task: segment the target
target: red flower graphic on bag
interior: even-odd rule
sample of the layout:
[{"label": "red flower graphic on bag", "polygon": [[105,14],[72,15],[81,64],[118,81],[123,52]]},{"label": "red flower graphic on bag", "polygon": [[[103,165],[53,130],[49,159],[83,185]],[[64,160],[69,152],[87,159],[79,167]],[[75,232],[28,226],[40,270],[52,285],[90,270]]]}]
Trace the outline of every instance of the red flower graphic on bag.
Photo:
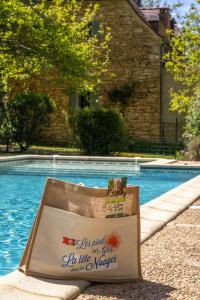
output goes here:
[{"label": "red flower graphic on bag", "polygon": [[69,238],[67,237],[63,237],[63,244],[74,246],[75,246],[75,244],[76,240],[74,239]]},{"label": "red flower graphic on bag", "polygon": [[114,232],[112,233],[111,234],[107,236],[106,240],[106,244],[107,246],[111,246],[113,248],[118,248],[121,242],[121,239],[119,234]]}]

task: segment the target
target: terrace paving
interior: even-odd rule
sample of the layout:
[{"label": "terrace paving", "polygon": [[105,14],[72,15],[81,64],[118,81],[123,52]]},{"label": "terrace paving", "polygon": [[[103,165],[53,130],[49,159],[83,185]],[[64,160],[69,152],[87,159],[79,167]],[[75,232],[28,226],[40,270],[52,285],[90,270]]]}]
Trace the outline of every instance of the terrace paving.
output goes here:
[{"label": "terrace paving", "polygon": [[[94,284],[85,290],[83,294],[79,295],[75,300],[159,300],[164,299],[179,300],[200,300],[200,227],[195,225],[200,225],[200,209],[188,209],[152,237],[141,246],[141,254],[143,281],[133,283],[115,284]],[[193,204],[200,207],[200,199]]]}]

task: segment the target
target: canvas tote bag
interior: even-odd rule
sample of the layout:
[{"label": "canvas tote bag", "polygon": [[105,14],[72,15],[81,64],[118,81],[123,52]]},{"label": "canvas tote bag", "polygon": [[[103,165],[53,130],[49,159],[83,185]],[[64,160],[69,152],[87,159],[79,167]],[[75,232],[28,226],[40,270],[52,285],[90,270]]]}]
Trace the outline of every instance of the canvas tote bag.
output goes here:
[{"label": "canvas tote bag", "polygon": [[140,225],[139,206],[138,187],[126,187],[126,195],[128,202],[132,204],[131,210],[132,214],[126,217],[112,218],[105,218],[107,194],[107,189],[90,188],[50,178],[48,178],[46,184],[40,205],[19,267],[25,274],[57,279],[82,279],[86,280],[108,282],[129,281],[141,278],[140,257]]}]

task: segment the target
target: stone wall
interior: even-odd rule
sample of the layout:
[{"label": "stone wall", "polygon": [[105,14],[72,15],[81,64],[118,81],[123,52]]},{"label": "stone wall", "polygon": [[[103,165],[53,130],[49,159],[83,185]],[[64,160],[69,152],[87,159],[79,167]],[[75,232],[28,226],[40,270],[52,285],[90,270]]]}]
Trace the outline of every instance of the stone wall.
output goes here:
[{"label": "stone wall", "polygon": [[163,66],[162,71],[162,80],[161,84],[162,98],[162,108],[161,112],[162,126],[161,124],[162,130],[162,139],[172,143],[176,143],[176,142],[181,140],[185,123],[185,118],[184,114],[181,114],[177,112],[173,111],[170,110],[171,99],[170,94],[170,89],[172,88],[176,91],[177,91],[181,88],[181,84],[176,82],[173,78],[172,74],[170,73]]},{"label": "stone wall", "polygon": [[[137,14],[127,0],[100,0],[101,9],[98,18],[104,24],[112,28],[112,39],[110,43],[111,50],[110,55],[110,66],[108,72],[102,79],[102,83],[99,89],[99,100],[102,105],[106,105],[109,103],[108,92],[114,88],[118,88],[129,83],[136,82],[136,89],[124,110],[125,122],[129,135],[144,139],[155,139],[159,138],[160,130],[160,46],[161,40]],[[52,86],[46,78],[35,82],[35,89],[47,93],[57,101],[57,111],[52,115],[50,124],[46,124],[42,129],[42,143],[51,144],[67,145],[71,140],[69,128],[61,111],[67,112],[68,108],[68,98],[65,94],[63,89]]]},{"label": "stone wall", "polygon": [[[108,101],[107,92],[113,88],[119,87],[134,81],[136,82],[136,89],[124,111],[125,121],[129,134],[138,138],[151,139],[155,139],[159,138],[160,130],[160,46],[161,40],[136,13],[126,0],[101,0],[101,12],[103,16],[103,21],[112,29],[111,52],[110,56],[111,62],[108,74],[104,76],[101,91],[103,104]],[[109,75],[112,73],[116,74],[114,78]]]},{"label": "stone wall", "polygon": [[48,76],[44,76],[40,78],[32,80],[29,84],[29,88],[34,91],[46,94],[54,100],[56,104],[56,108],[54,112],[50,116],[49,122],[45,124],[40,128],[41,132],[41,137],[37,144],[44,145],[52,145],[57,146],[55,145],[65,146],[69,145],[71,141],[71,135],[69,127],[66,120],[67,115],[68,111],[68,97],[65,92],[65,89],[54,84],[54,79],[49,74]]}]

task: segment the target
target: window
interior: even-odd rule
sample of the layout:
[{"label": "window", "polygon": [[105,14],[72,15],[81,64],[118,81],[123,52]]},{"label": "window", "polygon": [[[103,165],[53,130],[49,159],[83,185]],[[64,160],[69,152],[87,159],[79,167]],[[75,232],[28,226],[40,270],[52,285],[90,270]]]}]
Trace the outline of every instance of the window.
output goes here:
[{"label": "window", "polygon": [[70,109],[75,110],[73,109],[88,107],[94,107],[98,105],[98,101],[97,94],[96,92],[89,92],[83,95],[79,95],[75,93],[69,95],[69,105]]},{"label": "window", "polygon": [[97,20],[93,21],[89,24],[90,31],[89,32],[90,36],[95,36],[96,34],[99,38],[100,34],[99,36],[100,25],[100,22]]},{"label": "window", "polygon": [[92,22],[92,36],[96,36],[95,35],[99,36],[100,24],[101,23],[97,20],[96,20]]},{"label": "window", "polygon": [[91,93],[90,92],[84,95],[80,95],[79,98],[79,104],[80,108],[89,107],[90,107],[91,103],[90,104],[91,100],[90,102]]}]

